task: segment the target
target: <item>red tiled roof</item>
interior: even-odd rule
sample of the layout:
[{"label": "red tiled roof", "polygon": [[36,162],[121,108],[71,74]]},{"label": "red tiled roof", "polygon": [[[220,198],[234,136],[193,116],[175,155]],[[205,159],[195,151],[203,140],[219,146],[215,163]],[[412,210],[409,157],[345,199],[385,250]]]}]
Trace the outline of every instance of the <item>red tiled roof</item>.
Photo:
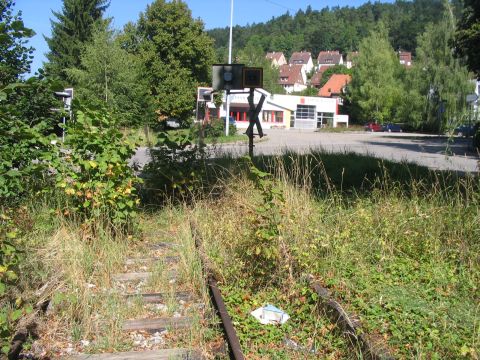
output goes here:
[{"label": "red tiled roof", "polygon": [[341,59],[342,59],[342,56],[339,51],[321,51],[319,54],[317,59],[319,64],[339,64]]},{"label": "red tiled roof", "polygon": [[287,64],[289,65],[284,65],[280,66],[279,70],[280,74],[279,84],[284,85],[304,84],[304,80],[302,74],[302,69],[303,65],[295,65]]},{"label": "red tiled roof", "polygon": [[319,91],[318,95],[322,97],[331,97],[332,95],[341,94],[343,89],[351,80],[351,76],[342,74],[333,74],[324,86]]},{"label": "red tiled roof", "polygon": [[308,64],[308,63],[311,58],[311,53],[309,52],[305,52],[301,51],[303,52],[294,52],[291,57],[289,63],[290,64]]},{"label": "red tiled roof", "polygon": [[323,72],[329,68],[331,66],[324,65],[323,64],[313,76],[311,79],[311,84],[314,86],[319,86],[323,75]]},{"label": "red tiled roof", "polygon": [[412,60],[412,56],[411,52],[399,51],[399,59],[402,60],[406,61],[410,61]]},{"label": "red tiled roof", "polygon": [[272,60],[277,60],[277,62],[279,61],[283,54],[283,52],[268,52],[266,56],[267,59]]}]

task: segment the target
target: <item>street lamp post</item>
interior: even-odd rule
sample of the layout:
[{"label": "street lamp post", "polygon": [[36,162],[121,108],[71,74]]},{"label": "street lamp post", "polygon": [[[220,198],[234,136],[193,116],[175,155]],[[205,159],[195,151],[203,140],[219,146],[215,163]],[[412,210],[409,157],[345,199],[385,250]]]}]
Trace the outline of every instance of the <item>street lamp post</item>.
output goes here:
[{"label": "street lamp post", "polygon": [[[234,2],[235,1],[231,0],[230,24],[229,43],[229,52],[228,63],[231,64],[232,62],[232,45],[233,23],[233,12]],[[227,136],[229,135],[230,111],[230,105],[229,92],[227,89],[226,94],[226,115],[225,120],[226,124],[225,125],[225,135]]]}]

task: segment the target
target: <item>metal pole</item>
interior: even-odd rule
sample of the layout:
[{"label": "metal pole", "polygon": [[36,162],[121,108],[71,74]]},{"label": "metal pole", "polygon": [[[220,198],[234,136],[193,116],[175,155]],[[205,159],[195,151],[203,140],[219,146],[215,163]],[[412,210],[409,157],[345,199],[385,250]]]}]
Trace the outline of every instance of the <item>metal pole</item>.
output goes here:
[{"label": "metal pole", "polygon": [[62,134],[62,143],[66,142],[65,141],[65,132],[66,120],[65,116],[63,116],[62,121],[63,125]]},{"label": "metal pole", "polygon": [[[232,62],[232,45],[233,23],[233,12],[234,2],[235,1],[231,0],[231,4],[230,23],[229,44],[229,52],[228,63],[231,64]],[[230,101],[228,92],[226,92],[226,115],[225,119],[226,123],[225,128],[225,135],[228,136],[229,134],[229,128],[230,106]]]}]

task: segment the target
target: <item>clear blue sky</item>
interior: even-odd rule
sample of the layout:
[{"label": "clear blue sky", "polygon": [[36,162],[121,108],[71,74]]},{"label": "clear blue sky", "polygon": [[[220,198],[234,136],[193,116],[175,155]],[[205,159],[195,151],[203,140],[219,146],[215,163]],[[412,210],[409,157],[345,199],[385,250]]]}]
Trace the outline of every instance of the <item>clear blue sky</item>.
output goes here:
[{"label": "clear blue sky", "polygon": [[[328,6],[359,6],[366,0],[333,0],[327,1],[319,0],[234,0],[234,25],[243,25],[267,21],[273,17],[283,14],[288,10],[293,13],[300,9],[305,9],[309,4],[314,9],[318,10]],[[52,17],[52,10],[60,11],[62,6],[62,0],[16,0],[16,9],[23,12],[23,18],[26,26],[32,28],[37,34],[29,43],[36,49],[34,61],[32,65],[32,73],[37,70],[45,60],[44,54],[49,51],[43,35],[49,36],[51,28],[50,21]],[[193,17],[202,19],[207,29],[218,27],[225,27],[229,25],[230,9],[230,0],[185,0],[192,11]],[[128,21],[137,21],[139,14],[154,0],[112,0],[106,15],[114,18],[114,26],[120,30]]]}]

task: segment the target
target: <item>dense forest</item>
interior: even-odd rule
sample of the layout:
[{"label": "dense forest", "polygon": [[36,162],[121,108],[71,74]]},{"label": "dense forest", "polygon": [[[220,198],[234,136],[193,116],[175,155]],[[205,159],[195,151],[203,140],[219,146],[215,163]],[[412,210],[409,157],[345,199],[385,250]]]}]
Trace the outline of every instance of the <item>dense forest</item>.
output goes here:
[{"label": "dense forest", "polygon": [[[362,39],[368,36],[370,32],[378,22],[383,22],[387,26],[390,42],[394,49],[398,49],[415,52],[417,45],[417,37],[424,32],[428,23],[436,23],[442,19],[444,6],[444,0],[418,0],[410,1],[398,0],[394,3],[368,2],[359,7],[327,7],[321,10],[312,10],[311,5],[305,10],[299,10],[294,16],[288,12],[265,23],[254,24],[247,26],[235,26],[234,31],[234,51],[242,49],[250,42],[262,47],[264,51],[283,51],[288,58],[292,52],[303,50],[311,51],[315,57],[322,50],[339,50],[344,53],[357,50]],[[226,51],[228,44],[228,28],[216,28],[207,32],[215,40],[215,44],[220,60],[226,58]],[[451,4],[456,17],[459,18],[462,9],[461,0],[453,0]]]}]

